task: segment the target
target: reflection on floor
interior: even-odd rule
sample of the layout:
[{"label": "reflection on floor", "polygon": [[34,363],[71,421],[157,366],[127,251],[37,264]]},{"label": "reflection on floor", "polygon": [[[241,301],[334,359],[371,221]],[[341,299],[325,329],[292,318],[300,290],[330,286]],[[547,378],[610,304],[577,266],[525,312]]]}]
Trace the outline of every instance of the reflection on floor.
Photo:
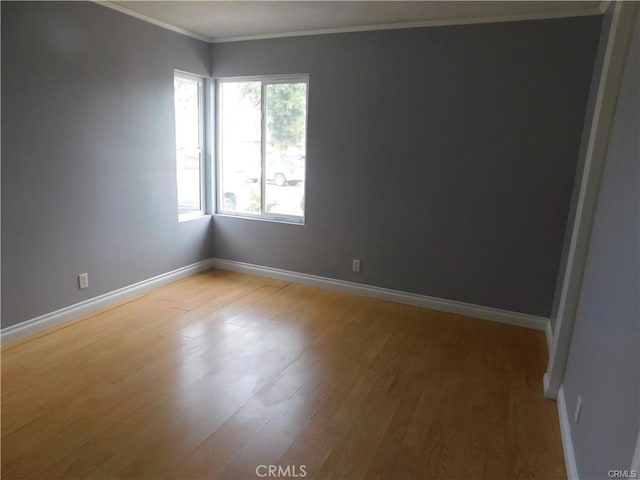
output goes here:
[{"label": "reflection on floor", "polygon": [[135,300],[37,338],[2,350],[2,478],[256,478],[280,466],[280,476],[315,478],[465,478],[565,478],[555,403],[542,398],[541,380],[546,364],[546,342],[541,332],[246,275],[214,270],[165,286]]}]

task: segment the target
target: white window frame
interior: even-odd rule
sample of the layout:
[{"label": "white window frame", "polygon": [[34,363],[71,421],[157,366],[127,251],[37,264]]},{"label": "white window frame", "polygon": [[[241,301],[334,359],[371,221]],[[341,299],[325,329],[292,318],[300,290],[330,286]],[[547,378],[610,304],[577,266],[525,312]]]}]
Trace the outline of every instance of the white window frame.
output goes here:
[{"label": "white window frame", "polygon": [[[237,217],[246,219],[261,220],[299,225],[304,225],[306,216],[307,156],[309,97],[309,74],[287,74],[285,75],[272,75],[223,77],[215,78],[215,116],[216,120],[215,139],[216,146],[215,151],[215,164],[216,186],[215,211],[216,215]],[[261,175],[260,186],[261,212],[257,214],[221,210],[220,206],[223,200],[224,193],[220,171],[222,155],[221,148],[221,135],[222,121],[220,113],[220,84],[233,82],[261,82]],[[302,83],[306,84],[304,150],[304,172],[302,206],[302,216],[291,215],[266,212],[265,204],[266,200],[266,145],[265,141],[266,127],[266,86],[281,83]]]},{"label": "white window frame", "polygon": [[[205,156],[207,141],[205,133],[205,78],[201,76],[174,69],[174,79],[179,78],[190,81],[196,82],[198,86],[198,101],[199,147],[200,197],[200,210],[178,214],[178,221],[182,222],[201,217],[205,215],[207,210],[206,203],[207,198],[206,193],[206,179]],[[177,154],[178,148],[176,143],[175,155],[176,153],[176,170],[177,168]],[[174,103],[174,123],[176,118],[175,111],[175,100]],[[178,199],[176,196],[176,207],[179,208]]]}]

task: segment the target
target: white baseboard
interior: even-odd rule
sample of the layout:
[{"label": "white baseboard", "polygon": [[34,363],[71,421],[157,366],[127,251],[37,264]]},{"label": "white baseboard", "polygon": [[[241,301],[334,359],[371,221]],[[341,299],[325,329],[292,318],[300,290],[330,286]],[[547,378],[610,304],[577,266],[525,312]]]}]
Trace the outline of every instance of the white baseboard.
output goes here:
[{"label": "white baseboard", "polygon": [[549,323],[549,319],[537,316],[449,300],[362,284],[273,268],[218,258],[211,258],[211,265],[216,268],[293,282],[322,287],[346,293],[370,297],[393,302],[415,306],[487,320],[545,331]]},{"label": "white baseboard", "polygon": [[637,476],[639,471],[640,473],[640,431],[639,431],[635,449],[634,452],[630,469],[631,470],[636,472]]},{"label": "white baseboard", "polygon": [[0,342],[3,346],[39,332],[75,319],[134,297],[152,289],[211,268],[216,268],[322,287],[347,293],[369,297],[487,320],[545,331],[549,342],[549,319],[537,316],[460,302],[351,282],[217,258],[210,258],[151,278],[55,311],[0,330]]},{"label": "white baseboard", "polygon": [[579,480],[576,461],[572,441],[570,423],[570,418],[567,411],[566,400],[564,394],[563,386],[560,386],[557,397],[557,406],[558,410],[561,436],[567,476],[567,480]]},{"label": "white baseboard", "polygon": [[553,330],[550,319],[547,323],[545,330],[547,344],[548,350],[548,355],[551,356],[552,347],[553,343]]},{"label": "white baseboard", "polygon": [[165,284],[184,278],[199,272],[212,268],[212,259],[206,259],[195,263],[133,284],[113,291],[26,321],[0,330],[0,341],[3,346],[23,338],[110,306],[119,303]]},{"label": "white baseboard", "polygon": [[558,395],[557,391],[552,391],[550,388],[550,377],[548,372],[546,372],[543,376],[543,392],[544,398],[545,398],[553,400],[557,400],[557,395]]}]

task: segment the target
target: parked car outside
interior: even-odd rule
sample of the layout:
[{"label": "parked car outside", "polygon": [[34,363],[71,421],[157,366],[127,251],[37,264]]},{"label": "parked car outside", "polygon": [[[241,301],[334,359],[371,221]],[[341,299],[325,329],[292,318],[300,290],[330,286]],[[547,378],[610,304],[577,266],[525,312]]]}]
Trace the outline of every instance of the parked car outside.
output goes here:
[{"label": "parked car outside", "polygon": [[220,187],[223,194],[221,200],[220,211],[227,212],[255,213],[259,213],[260,209],[260,203],[259,198],[260,190],[259,179],[253,180],[247,176],[244,170],[225,172],[222,176],[222,181]]},{"label": "parked car outside", "polygon": [[278,186],[291,185],[296,185],[304,180],[304,163],[305,157],[302,155],[289,154],[267,158],[266,167],[266,181],[274,184]]}]

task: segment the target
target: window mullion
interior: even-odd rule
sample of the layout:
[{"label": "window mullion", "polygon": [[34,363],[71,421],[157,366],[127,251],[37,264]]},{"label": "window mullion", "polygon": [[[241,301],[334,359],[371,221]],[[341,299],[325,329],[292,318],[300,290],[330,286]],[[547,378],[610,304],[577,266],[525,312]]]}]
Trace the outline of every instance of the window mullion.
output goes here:
[{"label": "window mullion", "polygon": [[261,82],[261,188],[261,215],[266,214],[266,197],[265,199],[266,191],[266,87],[265,82]]},{"label": "window mullion", "polygon": [[201,214],[206,214],[205,180],[205,161],[204,157],[205,139],[205,128],[204,107],[205,109],[204,82],[203,78],[198,80],[198,114],[199,143],[198,147],[199,155],[200,179],[200,210]]}]

